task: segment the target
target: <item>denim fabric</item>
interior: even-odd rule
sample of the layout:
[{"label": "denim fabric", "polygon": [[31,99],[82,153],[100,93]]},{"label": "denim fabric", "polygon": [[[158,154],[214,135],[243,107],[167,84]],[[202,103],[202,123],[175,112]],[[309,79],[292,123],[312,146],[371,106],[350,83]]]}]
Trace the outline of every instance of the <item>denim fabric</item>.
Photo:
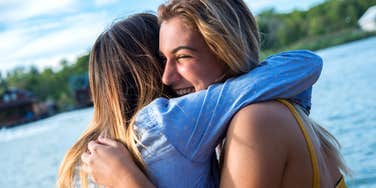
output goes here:
[{"label": "denim fabric", "polygon": [[245,106],[252,103],[281,98],[289,99],[299,104],[309,110],[311,105],[311,86],[318,80],[322,67],[322,59],[310,51],[300,50],[280,53],[269,57],[253,70],[238,77],[229,79],[223,83],[210,85],[208,89],[177,98],[172,99],[158,98],[139,112],[137,116],[135,129],[140,139],[139,149],[147,165],[149,175],[153,183],[159,187],[219,187],[219,174],[215,157],[215,148],[224,137],[231,119],[236,112]]}]

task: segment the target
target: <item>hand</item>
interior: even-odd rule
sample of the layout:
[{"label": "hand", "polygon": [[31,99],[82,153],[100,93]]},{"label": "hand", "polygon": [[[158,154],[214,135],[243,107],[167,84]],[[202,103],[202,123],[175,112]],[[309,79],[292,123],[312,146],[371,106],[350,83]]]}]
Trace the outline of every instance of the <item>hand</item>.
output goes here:
[{"label": "hand", "polygon": [[152,185],[143,173],[139,169],[134,162],[129,152],[124,145],[116,141],[107,138],[99,137],[97,141],[93,141],[89,142],[88,147],[88,152],[83,153],[81,157],[83,163],[82,166],[85,171],[92,176],[94,182],[98,184],[103,185],[107,187],[145,187],[145,181]]}]

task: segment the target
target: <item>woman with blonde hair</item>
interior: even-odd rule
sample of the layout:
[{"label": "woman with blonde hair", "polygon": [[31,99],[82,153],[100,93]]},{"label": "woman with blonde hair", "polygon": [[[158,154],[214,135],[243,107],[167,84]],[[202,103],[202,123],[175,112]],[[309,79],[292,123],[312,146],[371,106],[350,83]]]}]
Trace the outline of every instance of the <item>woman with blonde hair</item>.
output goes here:
[{"label": "woman with blonde hair", "polygon": [[[218,172],[215,168],[217,164],[213,155],[215,146],[220,142],[226,132],[226,128],[232,117],[238,110],[251,103],[279,98],[290,98],[301,92],[315,82],[321,70],[321,59],[309,52],[303,51],[287,52],[270,57],[259,66],[250,72],[234,79],[227,79],[225,83],[212,85],[207,89],[209,85],[229,77],[222,73],[209,74],[205,78],[197,80],[200,92],[169,100],[161,98],[142,108],[156,97],[163,96],[161,83],[154,82],[162,77],[157,65],[162,69],[162,65],[158,63],[158,43],[152,38],[158,38],[158,26],[152,15],[136,15],[116,24],[100,36],[92,49],[89,68],[90,83],[94,104],[94,113],[93,122],[65,157],[60,169],[58,183],[59,187],[73,187],[74,177],[80,177],[83,187],[87,182],[87,172],[91,173],[98,183],[111,187],[120,184],[122,180],[147,183],[148,182],[130,178],[132,174],[122,173],[113,169],[115,174],[103,173],[118,177],[129,177],[119,178],[98,179],[93,169],[99,168],[112,170],[108,167],[132,168],[135,172],[135,166],[132,162],[121,160],[111,160],[98,166],[98,157],[121,157],[117,159],[127,159],[126,151],[122,144],[126,146],[137,166],[147,174],[158,186],[169,187],[181,185],[211,187],[218,185]],[[310,89],[292,99],[309,108],[309,99]],[[176,93],[184,94],[192,88],[176,88],[172,86]],[[177,180],[167,175],[172,173],[176,175],[189,174]],[[114,142],[108,139],[99,138],[100,134],[119,142]],[[207,50],[206,46],[197,41],[202,50]],[[187,56],[180,56],[175,59],[192,58]],[[139,173],[135,177],[146,178]],[[203,60],[203,68],[208,68]],[[200,83],[205,83],[202,89]],[[202,58],[208,60],[207,56]],[[167,61],[166,70],[169,65]],[[76,168],[81,165],[81,169]]]},{"label": "woman with blonde hair", "polygon": [[[330,187],[344,187],[345,185],[341,172],[346,173],[347,169],[342,160],[338,147],[338,142],[331,134],[310,119],[298,105],[294,105],[294,101],[279,100],[275,102],[265,102],[246,106],[241,109],[232,117],[227,134],[227,141],[225,147],[223,168],[221,172],[221,185],[225,187]],[[181,46],[192,47],[192,41],[203,41],[217,59],[217,70],[221,70],[230,76],[238,75],[251,69],[258,64],[258,44],[259,38],[255,20],[245,3],[241,0],[173,0],[159,7],[158,16],[161,24],[160,35],[160,50],[166,58],[166,66],[162,80],[167,85],[171,86],[175,89],[186,88],[190,85],[198,88],[187,72],[191,73],[196,71],[193,65],[195,61],[194,57],[196,52],[187,48],[177,51]],[[189,57],[182,60],[176,58],[181,56]],[[178,76],[185,78],[180,80]]]}]

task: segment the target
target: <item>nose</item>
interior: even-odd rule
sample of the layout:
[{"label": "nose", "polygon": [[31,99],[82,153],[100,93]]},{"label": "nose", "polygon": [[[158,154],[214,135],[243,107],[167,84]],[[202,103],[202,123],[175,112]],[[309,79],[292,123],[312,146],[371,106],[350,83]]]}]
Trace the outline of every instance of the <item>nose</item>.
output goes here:
[{"label": "nose", "polygon": [[165,85],[169,85],[170,87],[174,83],[179,79],[179,75],[177,71],[176,65],[173,61],[169,60],[167,60],[165,66],[164,71],[162,77],[162,81]]}]

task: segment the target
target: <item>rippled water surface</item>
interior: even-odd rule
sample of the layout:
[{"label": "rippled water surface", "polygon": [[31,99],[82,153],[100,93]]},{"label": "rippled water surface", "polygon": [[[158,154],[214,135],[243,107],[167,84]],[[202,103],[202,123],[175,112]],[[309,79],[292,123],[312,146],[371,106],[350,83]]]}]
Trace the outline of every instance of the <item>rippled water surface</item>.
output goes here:
[{"label": "rippled water surface", "polygon": [[[376,37],[367,39],[323,50],[317,52],[324,58],[324,68],[321,77],[313,90],[313,107],[311,116],[332,132],[342,144],[342,150],[345,160],[353,172],[353,178],[347,178],[350,187],[359,188],[376,187],[376,67]],[[74,142],[87,125],[94,111],[90,108],[82,110],[64,113],[50,118],[15,128],[0,130],[0,188],[47,188],[54,187],[58,167],[66,151]]]},{"label": "rippled water surface", "polygon": [[376,187],[376,85],[376,37],[359,41],[323,50],[317,52],[324,58],[324,66],[322,74],[313,92],[313,104],[312,117],[317,120],[330,130],[338,139],[342,145],[342,150],[345,160],[353,172],[353,178],[346,178],[351,187]]}]

